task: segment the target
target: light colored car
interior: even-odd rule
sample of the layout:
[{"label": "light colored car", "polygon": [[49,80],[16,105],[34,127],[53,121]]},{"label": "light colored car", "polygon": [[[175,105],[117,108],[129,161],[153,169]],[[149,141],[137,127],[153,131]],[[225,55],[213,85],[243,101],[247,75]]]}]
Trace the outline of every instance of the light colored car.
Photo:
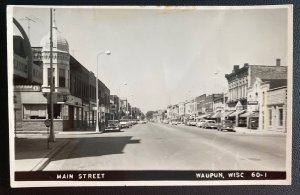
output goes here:
[{"label": "light colored car", "polygon": [[163,121],[164,124],[168,124],[170,122],[166,119],[164,120]]},{"label": "light colored car", "polygon": [[126,119],[122,119],[121,118],[120,123],[121,128],[129,128],[130,126],[130,124],[128,120]]},{"label": "light colored car", "polygon": [[206,120],[203,125],[203,128],[211,128],[209,129],[217,128],[217,124],[215,120]]},{"label": "light colored car", "polygon": [[200,120],[196,122],[196,126],[200,128],[202,128],[204,123],[205,123],[205,120]]},{"label": "light colored car", "polygon": [[189,126],[196,126],[197,122],[194,120],[189,120]]},{"label": "light colored car", "polygon": [[172,121],[171,122],[172,125],[177,125],[178,123],[178,121],[174,120]]}]

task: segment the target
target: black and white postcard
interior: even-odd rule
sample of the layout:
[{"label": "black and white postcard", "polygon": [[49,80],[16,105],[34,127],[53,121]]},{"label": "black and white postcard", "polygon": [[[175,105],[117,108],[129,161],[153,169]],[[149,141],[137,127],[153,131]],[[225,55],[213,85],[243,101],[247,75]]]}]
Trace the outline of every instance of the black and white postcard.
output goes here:
[{"label": "black and white postcard", "polygon": [[7,7],[8,90],[9,102],[10,169],[11,187],[86,186],[156,186],[207,185],[291,185],[292,134],[293,44],[293,5],[257,6],[116,6],[11,6]]}]

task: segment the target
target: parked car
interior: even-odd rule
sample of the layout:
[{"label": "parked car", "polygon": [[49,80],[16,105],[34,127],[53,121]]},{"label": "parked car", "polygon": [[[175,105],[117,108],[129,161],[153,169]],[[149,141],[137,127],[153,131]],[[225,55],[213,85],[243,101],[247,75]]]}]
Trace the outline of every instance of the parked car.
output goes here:
[{"label": "parked car", "polygon": [[168,124],[170,122],[166,119],[164,120],[163,121],[164,124]]},{"label": "parked car", "polygon": [[174,120],[172,121],[171,122],[172,125],[177,125],[178,123],[178,121]]},{"label": "parked car", "polygon": [[234,131],[234,123],[230,120],[225,120],[223,121],[219,124],[217,126],[217,130],[220,131],[227,130]]},{"label": "parked car", "polygon": [[126,119],[122,119],[121,118],[120,123],[121,128],[129,128],[130,126],[130,122]]},{"label": "parked car", "polygon": [[199,120],[196,124],[197,127],[202,128],[204,123],[205,123],[205,120]]},{"label": "parked car", "polygon": [[184,125],[184,122],[180,121],[177,121],[177,125]]},{"label": "parked car", "polygon": [[134,125],[134,121],[130,120],[128,121],[129,125],[129,126],[133,126]]},{"label": "parked car", "polygon": [[107,127],[106,125],[105,130],[115,130],[120,131],[121,128],[119,120],[108,120]]},{"label": "parked car", "polygon": [[212,128],[217,128],[217,124],[215,120],[206,120],[203,125],[203,128],[209,128],[214,129]]},{"label": "parked car", "polygon": [[137,124],[137,120],[131,120],[132,125],[136,125]]},{"label": "parked car", "polygon": [[197,122],[194,120],[189,120],[188,123],[189,126],[196,126]]}]

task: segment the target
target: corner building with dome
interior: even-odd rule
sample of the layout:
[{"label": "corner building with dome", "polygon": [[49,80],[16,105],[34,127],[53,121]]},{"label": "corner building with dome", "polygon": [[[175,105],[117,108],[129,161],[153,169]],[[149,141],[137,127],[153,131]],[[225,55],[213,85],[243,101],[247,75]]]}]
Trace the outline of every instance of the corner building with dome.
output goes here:
[{"label": "corner building with dome", "polygon": [[[88,70],[69,53],[69,45],[67,40],[63,37],[54,23],[52,32],[53,48],[52,58],[53,70],[54,96],[53,97],[54,103],[53,107],[54,127],[54,131],[83,130],[90,130],[96,126],[96,111],[92,108],[96,107],[96,78],[93,72]],[[40,43],[40,47],[31,47],[32,59],[32,63],[41,68],[42,75],[42,79],[38,84],[37,82],[25,83],[21,80],[14,80],[14,95],[20,102],[15,111],[16,119],[16,131],[22,131],[47,130],[44,124],[45,119],[50,119],[50,110],[48,102],[50,93],[50,32],[43,37]],[[99,100],[100,108],[99,120],[107,120],[110,116],[109,112],[110,100],[110,90],[98,79]],[[19,36],[14,36],[15,39],[22,43],[23,38]],[[18,45],[14,46],[14,50],[17,51]],[[24,51],[24,53],[30,53],[30,51]]]}]

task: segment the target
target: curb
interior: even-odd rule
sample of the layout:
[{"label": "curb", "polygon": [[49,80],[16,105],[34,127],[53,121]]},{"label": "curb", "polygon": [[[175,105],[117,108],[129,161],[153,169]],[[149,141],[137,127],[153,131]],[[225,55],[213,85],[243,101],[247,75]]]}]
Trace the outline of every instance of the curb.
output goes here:
[{"label": "curb", "polygon": [[236,130],[235,132],[237,133],[249,135],[266,135],[279,136],[283,136],[287,135],[285,133],[275,132],[263,132],[247,131],[240,131]]},{"label": "curb", "polygon": [[62,143],[55,148],[46,155],[38,164],[33,167],[31,171],[42,171],[50,162],[52,158],[56,155],[71,142],[71,139],[67,140],[67,141]]}]

